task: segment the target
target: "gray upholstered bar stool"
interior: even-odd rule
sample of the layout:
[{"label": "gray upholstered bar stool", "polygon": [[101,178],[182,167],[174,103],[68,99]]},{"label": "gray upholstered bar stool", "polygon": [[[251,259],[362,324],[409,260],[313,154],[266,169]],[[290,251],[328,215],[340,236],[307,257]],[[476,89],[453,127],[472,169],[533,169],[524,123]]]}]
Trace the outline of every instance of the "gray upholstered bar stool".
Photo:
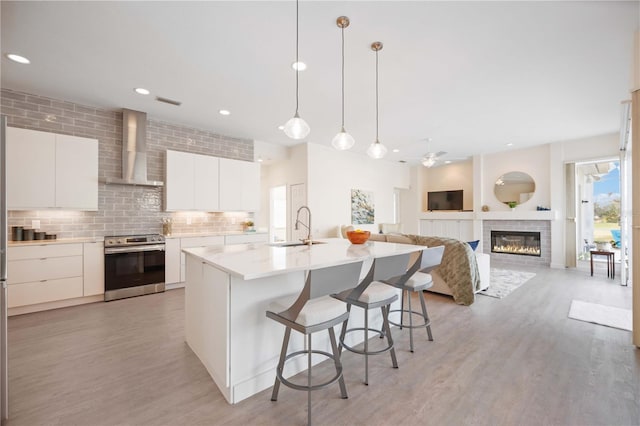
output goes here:
[{"label": "gray upholstered bar stool", "polygon": [[[389,351],[394,369],[398,367],[393,341],[388,320],[390,305],[398,299],[397,290],[377,280],[401,276],[406,272],[410,254],[402,254],[375,259],[367,275],[356,288],[344,291],[332,296],[347,303],[347,311],[351,312],[351,305],[364,309],[364,327],[347,328],[349,319],[344,320],[340,337],[340,346],[352,352],[363,355],[365,359],[365,376],[364,383],[368,386],[368,356],[380,354]],[[364,349],[357,349],[345,343],[346,334],[357,331],[364,331]],[[384,348],[376,350],[369,350],[369,331],[387,338],[387,344]],[[382,325],[380,330],[369,327],[369,310],[381,308],[382,316]]]},{"label": "gray upholstered bar stool", "polygon": [[[387,284],[402,289],[401,310],[392,310],[391,312],[400,312],[400,322],[398,323],[388,320],[392,324],[401,328],[405,327],[409,328],[410,334],[410,351],[414,353],[413,336],[413,329],[416,328],[426,327],[429,340],[433,341],[431,326],[431,322],[429,318],[424,297],[423,291],[429,288],[433,285],[433,280],[429,272],[439,265],[442,259],[445,247],[443,246],[425,248],[420,255],[406,273],[404,278],[396,278],[389,280],[382,280]],[[411,293],[418,292],[422,310],[420,312],[412,310],[411,301]],[[414,325],[413,320],[414,314],[422,317],[424,323]],[[404,314],[408,313],[409,325],[404,325]],[[406,295],[408,305],[408,309],[404,309],[404,301]]]},{"label": "gray upholstered bar stool", "polygon": [[[286,326],[280,357],[276,371],[276,377],[272,394],[271,400],[276,401],[281,383],[293,389],[308,391],[308,424],[311,425],[311,391],[324,388],[338,381],[340,386],[342,399],[348,397],[343,375],[340,354],[333,327],[345,321],[349,315],[345,304],[328,295],[357,285],[361,271],[363,261],[308,271],[304,288],[292,304],[291,298],[272,301],[266,316]],[[331,379],[322,383],[312,384],[312,354],[318,354],[334,360],[336,373]],[[288,360],[299,355],[307,355],[307,384],[294,383],[283,376],[284,365]],[[313,349],[311,334],[328,329],[332,353]],[[292,329],[304,335],[306,340],[305,349],[287,354],[290,337]]]}]

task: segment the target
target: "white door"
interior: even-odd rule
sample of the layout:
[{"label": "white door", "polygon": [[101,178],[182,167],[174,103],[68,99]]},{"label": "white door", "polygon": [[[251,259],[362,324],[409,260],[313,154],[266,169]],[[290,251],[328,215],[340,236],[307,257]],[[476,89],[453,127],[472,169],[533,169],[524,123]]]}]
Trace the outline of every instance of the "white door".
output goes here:
[{"label": "white door", "polygon": [[[290,186],[290,201],[291,199],[290,208],[290,225],[289,230],[291,235],[289,239],[291,241],[295,241],[306,238],[308,234],[308,230],[303,226],[299,226],[298,230],[295,229],[296,216],[298,209],[306,204],[306,184],[302,183],[300,184],[295,184]],[[303,223],[308,224],[309,220],[305,210],[303,211],[300,218]]]},{"label": "white door", "polygon": [[287,235],[287,210],[286,185],[271,188],[270,193],[270,241],[275,242],[282,241],[286,241]]}]

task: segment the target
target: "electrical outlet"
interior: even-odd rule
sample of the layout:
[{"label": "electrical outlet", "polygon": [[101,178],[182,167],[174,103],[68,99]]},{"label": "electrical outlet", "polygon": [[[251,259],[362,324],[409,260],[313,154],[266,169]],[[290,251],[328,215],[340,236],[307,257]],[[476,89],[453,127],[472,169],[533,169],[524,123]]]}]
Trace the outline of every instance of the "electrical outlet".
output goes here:
[{"label": "electrical outlet", "polygon": [[32,228],[35,229],[40,229],[40,220],[32,220]]}]

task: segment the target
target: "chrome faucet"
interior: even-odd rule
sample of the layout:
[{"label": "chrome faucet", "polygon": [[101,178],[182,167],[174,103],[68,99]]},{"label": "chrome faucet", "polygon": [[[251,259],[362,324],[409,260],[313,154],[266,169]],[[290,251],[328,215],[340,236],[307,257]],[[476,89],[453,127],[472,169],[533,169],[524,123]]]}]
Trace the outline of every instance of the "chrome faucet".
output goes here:
[{"label": "chrome faucet", "polygon": [[[308,229],[308,233],[307,238],[302,240],[300,240],[309,245],[312,245],[311,226],[311,212],[308,206],[301,206],[297,211],[296,218],[295,227],[294,225],[295,230],[299,230],[299,225],[301,225]],[[308,225],[306,225],[302,222],[299,219],[300,213],[302,209],[307,209],[309,218]]]}]

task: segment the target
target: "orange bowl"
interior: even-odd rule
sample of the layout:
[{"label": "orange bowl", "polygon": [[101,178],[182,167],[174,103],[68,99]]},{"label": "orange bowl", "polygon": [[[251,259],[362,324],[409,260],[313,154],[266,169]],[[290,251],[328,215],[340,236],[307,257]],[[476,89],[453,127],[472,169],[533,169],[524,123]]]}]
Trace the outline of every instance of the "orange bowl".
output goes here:
[{"label": "orange bowl", "polygon": [[364,243],[369,239],[370,235],[370,231],[362,231],[358,232],[354,231],[349,231],[346,233],[347,237],[352,244],[362,244]]}]

